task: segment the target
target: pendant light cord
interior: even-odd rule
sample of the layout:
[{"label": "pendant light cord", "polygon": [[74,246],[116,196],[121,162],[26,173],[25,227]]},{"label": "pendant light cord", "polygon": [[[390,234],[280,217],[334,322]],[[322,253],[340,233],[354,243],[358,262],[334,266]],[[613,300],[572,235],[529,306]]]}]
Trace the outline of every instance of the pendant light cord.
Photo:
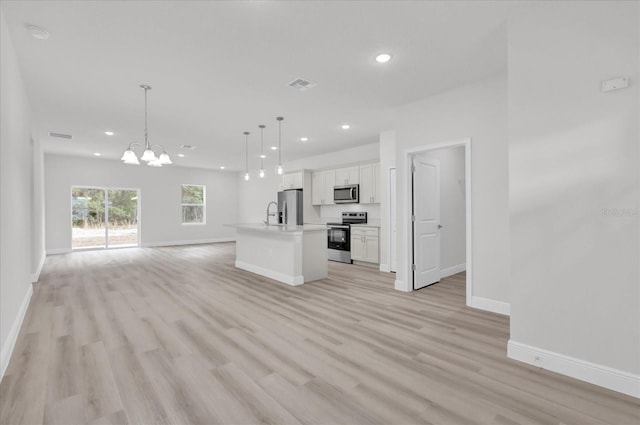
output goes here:
[{"label": "pendant light cord", "polygon": [[148,88],[146,87],[142,87],[144,88],[145,104],[145,149],[150,149],[150,146],[148,140],[148,131],[147,112],[147,107],[148,109],[147,102],[147,94]]},{"label": "pendant light cord", "polygon": [[259,127],[261,131],[261,157],[260,155],[261,161],[261,165],[260,169],[263,170],[264,168],[264,144],[263,135],[265,126],[263,125],[259,125]]},{"label": "pendant light cord", "polygon": [[278,148],[279,160],[279,164],[277,165],[282,165],[281,154],[282,149],[281,148],[281,126],[282,120],[285,118],[281,117],[277,117],[279,130],[279,143]]},{"label": "pendant light cord", "polygon": [[248,135],[251,133],[247,132],[244,132],[245,136],[245,173],[248,173]]}]

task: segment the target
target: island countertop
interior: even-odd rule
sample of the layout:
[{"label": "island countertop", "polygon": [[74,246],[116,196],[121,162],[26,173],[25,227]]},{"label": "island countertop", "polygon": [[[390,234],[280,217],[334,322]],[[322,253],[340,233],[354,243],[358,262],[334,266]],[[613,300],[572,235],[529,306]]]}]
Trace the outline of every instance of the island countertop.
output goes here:
[{"label": "island countertop", "polygon": [[297,234],[321,231],[326,232],[328,228],[324,225],[311,224],[297,225],[286,225],[274,224],[266,225],[263,223],[236,223],[234,224],[227,224],[224,226],[238,229],[280,234],[286,233],[291,234]]}]

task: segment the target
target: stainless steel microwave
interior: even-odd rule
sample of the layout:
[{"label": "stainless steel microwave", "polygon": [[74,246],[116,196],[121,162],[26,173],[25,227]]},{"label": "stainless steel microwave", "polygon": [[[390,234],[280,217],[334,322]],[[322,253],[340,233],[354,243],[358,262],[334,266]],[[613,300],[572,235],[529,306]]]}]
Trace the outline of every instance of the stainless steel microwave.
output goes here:
[{"label": "stainless steel microwave", "polygon": [[358,183],[353,185],[335,186],[334,189],[334,203],[338,204],[349,203],[359,203],[359,187]]}]

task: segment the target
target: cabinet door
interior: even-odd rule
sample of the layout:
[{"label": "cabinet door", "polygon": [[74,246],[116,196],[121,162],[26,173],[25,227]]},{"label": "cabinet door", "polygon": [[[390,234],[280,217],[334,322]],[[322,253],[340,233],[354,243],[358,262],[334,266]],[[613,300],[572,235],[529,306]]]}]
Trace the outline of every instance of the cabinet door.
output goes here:
[{"label": "cabinet door", "polygon": [[372,203],[380,203],[380,163],[375,163],[377,164],[373,164],[372,171],[373,190],[372,191]]},{"label": "cabinet door", "polygon": [[325,188],[325,176],[323,172],[314,172],[312,175],[312,205],[322,205],[323,197],[326,191]]},{"label": "cabinet door", "polygon": [[359,166],[353,166],[349,167],[340,168],[335,170],[335,185],[340,186],[342,185],[357,184],[359,183]]},{"label": "cabinet door", "polygon": [[283,179],[283,190],[292,189],[303,189],[303,172],[296,172],[292,173],[284,174]]},{"label": "cabinet door", "polygon": [[359,167],[360,181],[360,191],[359,195],[361,204],[368,204],[372,203],[373,189],[373,164],[367,164]]},{"label": "cabinet door", "polygon": [[347,179],[348,183],[346,184],[359,184],[359,166],[352,166],[354,167],[349,167],[345,170],[347,170]]},{"label": "cabinet door", "polygon": [[302,189],[303,187],[303,172],[293,173],[293,187],[291,188],[298,189]]},{"label": "cabinet door", "polygon": [[346,185],[348,180],[348,175],[347,168],[341,168],[335,170],[335,185],[339,186],[344,185]]},{"label": "cabinet door", "polygon": [[364,261],[365,258],[364,253],[364,244],[362,236],[355,236],[351,235],[351,259],[353,260]]},{"label": "cabinet door", "polygon": [[360,203],[365,204],[380,203],[380,166],[379,162],[374,164],[368,164],[360,166]]},{"label": "cabinet door", "polygon": [[336,184],[335,170],[328,170],[325,172],[324,189],[324,200],[323,204],[327,205],[328,204],[334,204],[334,187]]},{"label": "cabinet door", "polygon": [[379,262],[379,237],[365,236],[364,239],[364,258],[363,260],[368,262],[375,263]]}]

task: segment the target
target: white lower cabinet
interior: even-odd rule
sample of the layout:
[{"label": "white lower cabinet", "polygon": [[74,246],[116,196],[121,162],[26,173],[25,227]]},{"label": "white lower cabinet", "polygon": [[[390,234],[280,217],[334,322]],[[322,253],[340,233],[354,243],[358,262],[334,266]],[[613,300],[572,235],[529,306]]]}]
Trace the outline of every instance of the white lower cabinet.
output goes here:
[{"label": "white lower cabinet", "polygon": [[351,225],[351,256],[352,260],[374,263],[379,263],[379,230],[377,227],[361,226],[357,226]]}]

